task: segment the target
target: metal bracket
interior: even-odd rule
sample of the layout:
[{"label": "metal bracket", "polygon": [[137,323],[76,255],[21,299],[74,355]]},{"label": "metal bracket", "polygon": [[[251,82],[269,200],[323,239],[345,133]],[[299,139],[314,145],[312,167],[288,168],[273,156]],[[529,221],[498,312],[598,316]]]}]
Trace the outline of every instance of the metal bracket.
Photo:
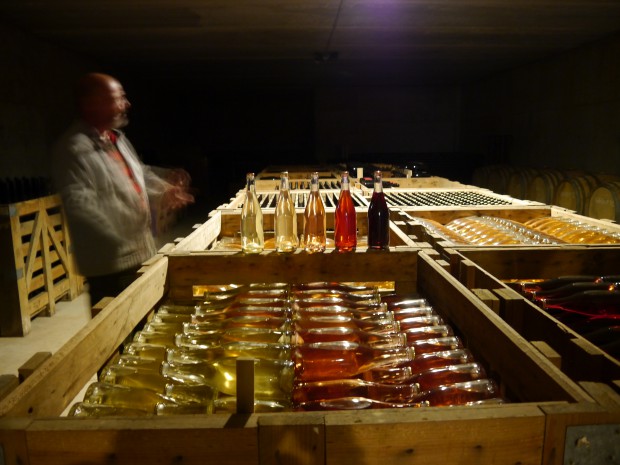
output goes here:
[{"label": "metal bracket", "polygon": [[585,425],[567,427],[564,454],[564,465],[591,465],[620,464],[620,424],[606,424],[602,425]]}]

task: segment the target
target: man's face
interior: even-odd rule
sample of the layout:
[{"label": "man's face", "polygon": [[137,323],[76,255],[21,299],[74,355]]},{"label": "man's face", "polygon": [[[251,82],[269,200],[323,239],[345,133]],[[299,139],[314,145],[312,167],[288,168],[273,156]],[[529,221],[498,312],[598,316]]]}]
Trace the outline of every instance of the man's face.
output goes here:
[{"label": "man's face", "polygon": [[98,126],[104,129],[119,129],[125,127],[129,122],[127,113],[131,105],[127,99],[122,85],[117,80],[109,80],[102,86],[97,91],[91,98],[90,106],[92,114]]},{"label": "man's face", "polygon": [[111,81],[109,88],[109,93],[106,100],[107,104],[106,106],[110,120],[110,128],[119,129],[125,127],[129,122],[127,113],[131,105],[129,101],[127,100],[125,92],[121,84],[116,81]]}]

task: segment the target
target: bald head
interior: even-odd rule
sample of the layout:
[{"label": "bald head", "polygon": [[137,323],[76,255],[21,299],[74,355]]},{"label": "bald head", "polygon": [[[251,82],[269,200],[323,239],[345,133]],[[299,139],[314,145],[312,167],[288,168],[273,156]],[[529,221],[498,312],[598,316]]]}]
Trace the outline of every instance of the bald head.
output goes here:
[{"label": "bald head", "polygon": [[128,124],[127,112],[130,106],[129,102],[126,98],[124,90],[120,82],[110,75],[99,73],[89,73],[81,78],[78,83],[76,91],[80,115],[84,121],[91,125],[101,132],[111,129],[120,128]]}]

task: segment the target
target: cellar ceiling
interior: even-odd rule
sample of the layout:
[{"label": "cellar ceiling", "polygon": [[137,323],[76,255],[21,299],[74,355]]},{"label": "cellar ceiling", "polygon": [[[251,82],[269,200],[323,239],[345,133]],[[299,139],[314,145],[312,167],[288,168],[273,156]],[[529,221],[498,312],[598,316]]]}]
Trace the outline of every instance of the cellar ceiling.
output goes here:
[{"label": "cellar ceiling", "polygon": [[1,0],[0,5],[0,23],[16,28],[41,40],[104,65],[162,76],[190,76],[211,81],[315,85],[323,83],[360,84],[407,84],[466,81],[547,58],[620,31],[620,1],[615,0],[135,0]]}]

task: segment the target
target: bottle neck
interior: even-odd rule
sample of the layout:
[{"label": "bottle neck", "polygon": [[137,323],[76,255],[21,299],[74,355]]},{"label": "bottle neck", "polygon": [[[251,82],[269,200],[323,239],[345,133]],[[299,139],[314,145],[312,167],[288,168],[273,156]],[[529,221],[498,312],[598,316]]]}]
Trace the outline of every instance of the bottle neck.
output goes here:
[{"label": "bottle neck", "polygon": [[255,190],[255,179],[252,175],[252,177],[248,176],[246,179],[246,190],[250,192],[254,192]]},{"label": "bottle neck", "polygon": [[289,189],[289,181],[288,176],[282,176],[280,180],[280,190],[281,192],[288,191]]},{"label": "bottle neck", "polygon": [[381,172],[377,171],[374,174],[374,192],[377,193],[381,193],[383,192],[382,179]]},{"label": "bottle neck", "polygon": [[348,173],[343,173],[341,179],[341,190],[344,191],[349,191],[350,189],[350,187]]},{"label": "bottle neck", "polygon": [[316,193],[319,191],[319,182],[318,173],[317,175],[316,173],[311,176],[311,192]]}]

